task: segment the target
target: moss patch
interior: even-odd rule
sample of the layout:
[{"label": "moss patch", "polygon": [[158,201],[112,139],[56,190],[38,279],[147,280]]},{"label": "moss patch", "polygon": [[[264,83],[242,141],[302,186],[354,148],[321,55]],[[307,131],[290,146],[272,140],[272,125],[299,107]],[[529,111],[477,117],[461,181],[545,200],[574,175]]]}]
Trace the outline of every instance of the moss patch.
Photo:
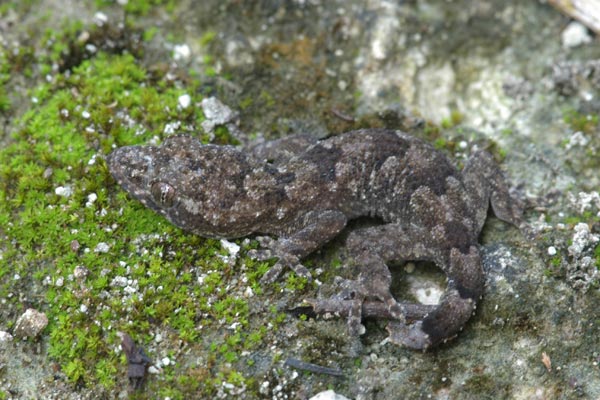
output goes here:
[{"label": "moss patch", "polygon": [[[242,259],[232,283],[233,268],[222,255],[220,242],[186,234],[126,195],[112,180],[103,158],[114,147],[162,140],[166,125],[177,126],[179,132],[201,132],[200,123],[204,118],[199,107],[180,108],[178,98],[184,94],[192,95],[192,104],[200,103],[196,88],[199,82],[190,82],[184,89],[164,76],[149,75],[131,55],[100,54],[35,89],[33,106],[23,117],[10,145],[0,151],[0,297],[9,300],[1,320],[13,320],[25,302],[47,313],[50,322],[46,332],[50,336],[48,352],[71,382],[113,388],[117,382],[125,383],[125,357],[119,349],[118,331],[127,332],[146,349],[153,361],[165,357],[177,363],[163,367],[163,373],[151,381],[155,393],[173,398],[184,398],[192,393],[210,396],[220,390],[241,390],[253,382],[236,367],[248,363],[241,356],[242,351],[256,346],[266,332],[263,326],[249,330],[249,306],[244,294],[260,292],[257,280],[267,268],[266,264]],[[189,362],[177,362],[192,347],[199,349],[206,359]],[[21,293],[30,295],[24,302]]]}]

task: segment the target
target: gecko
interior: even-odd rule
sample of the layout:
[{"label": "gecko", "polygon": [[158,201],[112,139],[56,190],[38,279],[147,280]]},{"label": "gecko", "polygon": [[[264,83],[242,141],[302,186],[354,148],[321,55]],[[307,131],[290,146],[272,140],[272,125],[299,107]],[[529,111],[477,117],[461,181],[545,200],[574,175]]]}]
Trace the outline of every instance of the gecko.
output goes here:
[{"label": "gecko", "polygon": [[[382,223],[350,231],[346,241],[349,257],[359,269],[354,279],[348,280],[335,298],[310,301],[317,313],[333,312],[345,315],[350,334],[361,335],[366,331],[361,319],[370,313],[389,320],[387,328],[392,343],[415,349],[428,349],[456,336],[474,312],[484,289],[484,277],[478,240],[490,206],[498,219],[519,227],[523,206],[510,193],[504,176],[490,154],[484,151],[475,151],[460,170],[442,153],[426,142],[401,131],[388,129],[361,129],[319,140],[303,136],[284,138],[247,149],[203,143],[189,135],[172,135],[159,146],[128,146],[115,149],[107,158],[108,167],[115,180],[132,196],[182,229],[204,237],[230,239],[256,235],[261,248],[252,255],[259,259],[277,258],[276,262],[261,279],[264,284],[272,282],[287,268],[304,277],[312,275],[301,261],[338,235],[351,220],[364,216],[377,218]],[[447,285],[438,305],[426,306],[397,301],[390,290],[392,278],[388,264],[418,260],[433,262],[446,274]]]}]

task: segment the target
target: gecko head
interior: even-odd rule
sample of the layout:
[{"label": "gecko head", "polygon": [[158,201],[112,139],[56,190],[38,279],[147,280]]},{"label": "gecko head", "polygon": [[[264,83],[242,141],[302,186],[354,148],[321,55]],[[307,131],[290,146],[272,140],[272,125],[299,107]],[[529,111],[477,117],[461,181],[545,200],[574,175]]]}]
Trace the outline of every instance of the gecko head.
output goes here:
[{"label": "gecko head", "polygon": [[250,168],[245,156],[235,148],[227,146],[205,145],[190,136],[179,135],[169,137],[159,146],[136,146],[122,147],[112,152],[107,158],[108,167],[112,175],[125,190],[148,207],[160,213],[177,226],[205,237],[228,237],[248,234],[237,230],[243,229],[230,218],[237,212],[232,207],[244,196],[243,181]]}]

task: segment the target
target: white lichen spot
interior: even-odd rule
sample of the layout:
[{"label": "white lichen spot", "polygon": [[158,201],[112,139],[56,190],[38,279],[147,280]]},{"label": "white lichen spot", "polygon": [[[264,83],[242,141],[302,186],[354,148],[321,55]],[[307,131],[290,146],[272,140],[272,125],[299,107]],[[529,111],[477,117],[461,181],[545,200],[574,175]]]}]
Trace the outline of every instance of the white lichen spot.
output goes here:
[{"label": "white lichen spot", "polygon": [[440,299],[444,291],[437,287],[432,287],[430,288],[420,288],[415,291],[415,296],[420,303],[428,305],[434,305],[439,304]]},{"label": "white lichen spot", "polygon": [[13,340],[13,336],[9,333],[5,331],[0,331],[0,342],[4,342],[11,341]]},{"label": "white lichen spot", "polygon": [[191,103],[191,96],[188,94],[182,94],[178,99],[178,106],[182,109],[186,109]]},{"label": "white lichen spot", "polygon": [[221,246],[228,252],[230,256],[235,257],[236,257],[240,250],[240,246],[235,243],[229,241],[225,239],[221,239]]},{"label": "white lichen spot", "polygon": [[97,52],[97,47],[94,45],[90,43],[89,43],[85,45],[85,50],[90,53],[93,54]]},{"label": "white lichen spot", "polygon": [[227,329],[234,331],[238,329],[241,325],[241,323],[239,322],[236,322],[232,323],[229,327],[228,325]]},{"label": "white lichen spot", "polygon": [[108,253],[110,249],[110,247],[107,243],[103,242],[99,242],[94,249],[94,252],[99,253]]},{"label": "white lichen spot", "polygon": [[582,147],[586,147],[588,144],[590,140],[582,131],[576,131],[570,136],[566,145],[566,149],[569,150],[574,147],[577,146]]},{"label": "white lichen spot", "polygon": [[180,45],[175,45],[173,51],[173,57],[175,61],[184,61],[189,59],[191,55],[191,51],[190,47],[186,44],[182,44]]},{"label": "white lichen spot", "polygon": [[90,193],[87,197],[86,207],[89,208],[93,206],[96,201],[98,197],[97,194],[93,193]]},{"label": "white lichen spot", "polygon": [[382,60],[386,58],[393,45],[397,39],[397,30],[399,26],[399,22],[397,18],[391,17],[380,18],[378,24],[376,24],[372,33],[371,48],[371,56],[376,60]]},{"label": "white lichen spot", "polygon": [[590,43],[592,39],[589,33],[587,28],[581,23],[576,21],[571,21],[564,30],[561,35],[562,46],[565,48],[570,48],[577,47],[583,44]]},{"label": "white lichen spot", "polygon": [[215,97],[210,97],[202,100],[201,105],[206,118],[206,120],[201,123],[202,127],[205,131],[210,133],[213,132],[214,128],[219,125],[226,125],[232,123],[237,118],[237,114]]},{"label": "white lichen spot", "polygon": [[260,384],[259,389],[259,393],[263,394],[264,395],[268,394],[268,390],[270,383],[269,381],[264,381]]},{"label": "white lichen spot", "polygon": [[62,197],[70,197],[73,193],[73,189],[69,186],[57,186],[59,187],[55,188],[55,194]]},{"label": "white lichen spot", "polygon": [[[132,295],[138,292],[138,290],[136,286],[134,286],[128,285],[124,287],[124,292],[129,295]],[[137,281],[132,282],[137,285]]]},{"label": "white lichen spot", "polygon": [[579,192],[576,196],[571,193],[568,193],[568,199],[571,206],[577,210],[579,214],[583,214],[586,210],[591,209],[594,207],[597,209],[600,209],[600,194],[596,191],[591,192]]},{"label": "white lichen spot", "polygon": [[148,366],[148,373],[153,374],[155,375],[160,373],[162,371],[159,368],[153,365],[152,364],[149,368]]},{"label": "white lichen spot", "polygon": [[574,228],[575,232],[572,239],[572,245],[568,247],[568,251],[571,256],[577,257],[581,256],[585,249],[591,245],[597,243],[600,239],[598,235],[592,234],[589,227],[587,223],[579,222]]},{"label": "white lichen spot", "polygon": [[90,271],[85,267],[79,265],[75,267],[73,273],[74,278],[78,280],[81,280],[85,278],[89,275]]},{"label": "white lichen spot", "polygon": [[113,278],[110,284],[110,286],[115,287],[126,287],[128,282],[127,278],[122,276],[117,276]]},{"label": "white lichen spot", "polygon": [[176,121],[169,123],[165,124],[165,126],[164,131],[163,129],[164,134],[169,135],[175,134],[180,127],[181,125],[181,121]]},{"label": "white lichen spot", "polygon": [[107,15],[101,12],[96,12],[96,13],[93,18],[95,23],[99,26],[101,26],[108,22],[108,18]]}]

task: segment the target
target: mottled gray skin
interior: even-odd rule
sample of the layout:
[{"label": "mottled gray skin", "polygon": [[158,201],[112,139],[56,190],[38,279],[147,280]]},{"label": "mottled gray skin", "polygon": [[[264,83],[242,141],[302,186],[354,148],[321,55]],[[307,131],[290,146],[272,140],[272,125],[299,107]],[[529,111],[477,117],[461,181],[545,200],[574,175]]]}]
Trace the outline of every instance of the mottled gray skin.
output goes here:
[{"label": "mottled gray skin", "polygon": [[[468,162],[462,172],[458,171],[444,155],[425,142],[399,131],[368,129],[348,133],[309,144],[306,137],[271,142],[247,152],[228,146],[204,145],[190,136],[168,137],[161,146],[120,147],[107,158],[112,175],[130,194],[180,227],[205,237],[234,238],[254,233],[277,236],[260,238],[261,245],[266,248],[255,255],[261,258],[278,257],[278,262],[262,279],[267,282],[273,281],[286,266],[301,275],[311,276],[299,261],[340,233],[350,219],[365,216],[378,217],[384,224],[352,231],[347,241],[349,252],[361,271],[356,280],[346,282],[345,290],[333,299],[312,301],[317,312],[336,311],[347,315],[350,331],[357,335],[364,331],[361,321],[365,299],[371,301],[369,310],[380,310],[378,316],[392,319],[388,327],[391,342],[417,349],[425,349],[455,336],[472,314],[483,291],[484,280],[477,240],[485,220],[490,202],[497,217],[512,224],[519,224],[521,211],[517,202],[511,199],[502,175],[489,154],[479,151]],[[421,320],[408,324],[407,315],[414,315],[415,306],[397,302],[390,292],[391,275],[386,262],[407,260],[425,260],[435,262],[448,276],[447,288],[437,308],[424,308]],[[372,299],[383,306],[373,305]]]}]

